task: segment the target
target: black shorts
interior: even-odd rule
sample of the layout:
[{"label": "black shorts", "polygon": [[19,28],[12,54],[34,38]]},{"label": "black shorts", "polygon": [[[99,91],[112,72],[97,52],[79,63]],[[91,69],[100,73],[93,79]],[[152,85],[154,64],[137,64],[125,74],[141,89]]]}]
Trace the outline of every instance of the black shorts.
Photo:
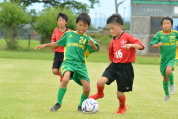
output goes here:
[{"label": "black shorts", "polygon": [[62,52],[55,52],[54,57],[52,69],[56,68],[59,69],[63,61],[64,55],[64,53]]},{"label": "black shorts", "polygon": [[115,80],[116,80],[117,86],[117,90],[121,92],[127,92],[132,91],[132,87],[134,78],[134,71],[132,65],[132,63],[114,63],[112,62],[105,70],[102,76],[103,77],[105,77],[109,79],[109,81],[105,84],[109,85]]}]

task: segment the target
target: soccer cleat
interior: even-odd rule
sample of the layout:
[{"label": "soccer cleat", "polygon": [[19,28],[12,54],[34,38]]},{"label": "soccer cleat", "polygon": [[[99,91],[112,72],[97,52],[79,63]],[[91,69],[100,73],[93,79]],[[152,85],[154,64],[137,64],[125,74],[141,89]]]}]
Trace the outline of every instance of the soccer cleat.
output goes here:
[{"label": "soccer cleat", "polygon": [[78,111],[81,112],[82,112],[82,110],[81,106],[78,106]]},{"label": "soccer cleat", "polygon": [[168,101],[170,97],[170,95],[165,95],[164,100],[164,101]]},{"label": "soccer cleat", "polygon": [[175,92],[175,85],[170,85],[170,94],[174,94]]},{"label": "soccer cleat", "polygon": [[103,98],[104,97],[104,93],[101,95],[100,96],[97,92],[96,94],[92,95],[89,97],[87,98],[91,98],[96,100],[100,98]]},{"label": "soccer cleat", "polygon": [[127,105],[123,106],[125,107],[119,107],[117,112],[114,114],[123,114],[131,108]]},{"label": "soccer cleat", "polygon": [[57,103],[52,107],[51,107],[50,111],[57,111],[61,106],[61,104]]}]

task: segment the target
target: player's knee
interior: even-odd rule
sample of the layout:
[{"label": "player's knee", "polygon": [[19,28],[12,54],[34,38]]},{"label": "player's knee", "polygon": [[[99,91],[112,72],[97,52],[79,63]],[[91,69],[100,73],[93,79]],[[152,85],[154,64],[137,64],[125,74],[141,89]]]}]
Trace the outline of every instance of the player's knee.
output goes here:
[{"label": "player's knee", "polygon": [[66,85],[69,83],[69,79],[63,78],[62,81],[63,84]]},{"label": "player's knee", "polygon": [[166,75],[171,75],[172,71],[173,70],[167,70],[166,73]]},{"label": "player's knee", "polygon": [[97,83],[98,86],[103,87],[109,80],[105,77],[101,77],[99,81]]},{"label": "player's knee", "polygon": [[89,95],[90,91],[90,90],[89,86],[88,88],[84,88],[84,90],[83,90],[85,95]]},{"label": "player's knee", "polygon": [[97,83],[98,86],[103,87],[105,84],[105,82],[99,81]]},{"label": "player's knee", "polygon": [[121,98],[125,95],[123,94],[125,93],[117,91],[117,98]]},{"label": "player's knee", "polygon": [[59,71],[54,69],[53,68],[52,73],[55,75],[59,75]]}]

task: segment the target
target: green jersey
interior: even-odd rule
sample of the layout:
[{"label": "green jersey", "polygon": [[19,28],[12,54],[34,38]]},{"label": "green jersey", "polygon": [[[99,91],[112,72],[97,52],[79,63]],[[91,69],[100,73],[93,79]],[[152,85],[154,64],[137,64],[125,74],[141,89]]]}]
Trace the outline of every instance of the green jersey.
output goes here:
[{"label": "green jersey", "polygon": [[171,30],[171,33],[168,35],[164,34],[163,31],[161,31],[157,32],[153,38],[152,39],[150,43],[151,45],[155,44],[159,44],[157,43],[162,42],[162,46],[160,48],[160,60],[161,62],[164,61],[174,58],[172,59],[175,59],[176,53],[176,41],[178,38],[178,31],[174,30]]},{"label": "green jersey", "polygon": [[162,47],[161,45],[159,49],[160,51],[160,66],[161,64],[160,69],[163,76],[165,73],[165,68],[169,65],[173,67],[174,66],[174,62],[176,55],[176,40],[178,40],[178,31],[174,30],[171,30],[171,33],[167,35],[166,33],[165,35],[163,31],[161,31],[157,32],[153,38],[152,39],[150,43],[151,45],[155,44],[159,44],[157,43],[162,42]]},{"label": "green jersey", "polygon": [[[61,40],[57,41],[58,46],[64,46],[64,61],[71,61],[86,62],[86,58],[92,53],[95,52],[92,47],[93,46],[88,45],[89,40],[94,40],[91,37],[86,34],[81,34],[83,35],[76,33],[77,32],[70,30],[72,31],[68,31],[62,36]],[[94,41],[98,48],[99,50],[99,48],[96,42]]]}]

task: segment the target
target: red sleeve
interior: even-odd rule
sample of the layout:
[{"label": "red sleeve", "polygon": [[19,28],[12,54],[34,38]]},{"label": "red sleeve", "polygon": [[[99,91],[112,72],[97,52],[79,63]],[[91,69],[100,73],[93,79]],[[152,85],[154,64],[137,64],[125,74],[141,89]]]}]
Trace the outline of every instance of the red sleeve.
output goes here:
[{"label": "red sleeve", "polygon": [[51,42],[56,42],[57,41],[56,38],[55,33],[56,29],[56,27],[53,31],[51,38]]},{"label": "red sleeve", "polygon": [[112,62],[114,57],[113,44],[113,38],[110,42],[108,53],[110,62],[111,60]]},{"label": "red sleeve", "polygon": [[138,50],[143,50],[144,48],[144,46],[140,40],[133,36],[129,34],[129,38],[128,38],[130,43],[133,44],[139,44],[143,46],[143,48]]}]

